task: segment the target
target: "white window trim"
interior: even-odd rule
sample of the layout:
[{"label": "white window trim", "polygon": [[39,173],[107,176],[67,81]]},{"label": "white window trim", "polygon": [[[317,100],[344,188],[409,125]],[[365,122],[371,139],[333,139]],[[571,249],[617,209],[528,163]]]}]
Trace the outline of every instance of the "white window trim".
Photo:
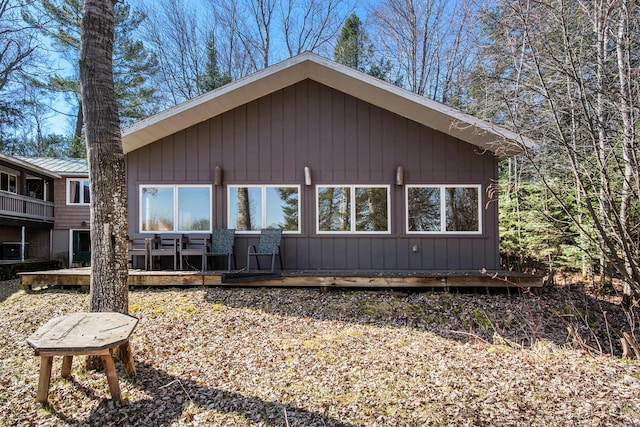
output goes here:
[{"label": "white window trim", "polygon": [[[67,178],[66,183],[66,204],[72,206],[89,206],[91,202],[84,202],[84,193],[83,189],[84,189],[83,183],[86,181],[89,185],[89,178]],[[70,183],[73,181],[81,183],[80,188],[80,197],[82,198],[83,202],[75,203],[70,200]],[[91,197],[91,194],[88,196]]]},{"label": "white window trim", "polygon": [[[483,224],[482,207],[482,186],[479,184],[434,184],[413,184],[405,186],[405,230],[406,234],[451,235],[482,235],[483,231],[482,224]],[[476,188],[478,192],[478,231],[446,231],[446,203],[445,188]],[[409,198],[408,193],[410,188],[438,188],[440,191],[440,223],[441,229],[438,231],[409,231]]]},{"label": "white window trim", "polygon": [[[200,184],[138,184],[138,196],[139,201],[138,206],[138,232],[142,234],[160,234],[164,233],[169,234],[188,234],[196,234],[200,233],[207,234],[212,232],[213,220],[213,211],[212,207],[213,193],[212,185]],[[179,202],[177,192],[179,188],[209,188],[209,212],[210,226],[208,230],[179,230],[175,229],[178,221],[178,217],[179,213],[178,208]],[[172,230],[161,231],[157,230],[143,230],[142,223],[143,223],[142,210],[142,200],[143,188],[173,188],[173,222],[174,229]]]},{"label": "white window trim", "polygon": [[[328,185],[316,185],[315,191],[316,231],[317,234],[333,235],[341,234],[358,235],[391,235],[391,212],[390,185],[386,184],[374,185],[376,184],[344,184],[340,185],[334,184]],[[387,191],[387,231],[356,231],[356,224],[355,211],[356,201],[356,188],[385,188]],[[351,231],[324,231],[319,229],[319,188],[343,188],[346,187],[350,188],[350,217]]]},{"label": "white window trim", "polygon": [[[298,230],[282,230],[283,234],[301,234],[302,215],[301,208],[301,186],[298,184],[272,184],[266,185],[252,184],[248,185],[242,184],[233,184],[227,186],[227,228],[235,228],[230,224],[231,218],[231,205],[229,202],[231,198],[231,190],[239,188],[261,188],[261,197],[263,201],[261,208],[261,229],[264,224],[267,215],[266,211],[267,206],[264,202],[266,199],[266,192],[268,188],[296,188],[298,193]],[[259,234],[260,230],[236,230],[236,234]]]},{"label": "white window trim", "polygon": [[14,191],[11,191],[10,188],[4,189],[0,188],[0,191],[2,191],[13,194],[18,194],[18,185],[19,187],[18,179],[18,175],[4,171],[0,171],[1,174],[3,174],[7,175],[7,182],[8,186],[10,181],[9,177],[13,177],[14,179],[15,184]]}]

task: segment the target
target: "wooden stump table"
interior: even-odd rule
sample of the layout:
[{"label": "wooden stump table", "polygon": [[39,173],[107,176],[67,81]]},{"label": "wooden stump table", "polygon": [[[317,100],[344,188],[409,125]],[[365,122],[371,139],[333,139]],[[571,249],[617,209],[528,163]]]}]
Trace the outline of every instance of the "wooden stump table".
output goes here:
[{"label": "wooden stump table", "polygon": [[82,312],[51,319],[28,338],[27,342],[41,358],[39,381],[36,401],[43,404],[47,404],[52,366],[54,356],[63,356],[61,376],[66,378],[70,376],[73,357],[79,355],[100,356],[103,363],[111,396],[115,400],[120,400],[120,389],[113,359],[114,353],[120,348],[120,355],[124,363],[125,372],[130,376],[136,375],[129,339],[138,322],[137,318],[122,313],[104,312]]}]

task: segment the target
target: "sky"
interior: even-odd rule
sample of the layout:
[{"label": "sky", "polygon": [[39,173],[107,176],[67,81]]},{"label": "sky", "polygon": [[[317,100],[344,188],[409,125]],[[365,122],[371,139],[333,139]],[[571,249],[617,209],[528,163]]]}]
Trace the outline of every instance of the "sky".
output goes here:
[{"label": "sky", "polygon": [[[45,121],[46,134],[68,135],[72,134],[75,126],[76,112],[77,107],[75,103],[71,103],[61,94],[56,100],[53,106],[53,112]],[[60,75],[72,75],[75,71],[73,61],[66,58],[55,52],[51,49],[49,60],[53,66],[50,68]],[[367,13],[367,9],[373,0],[353,0],[351,1],[341,1],[340,4],[344,9],[345,18],[353,9],[363,21]],[[157,6],[157,0],[130,0],[130,4],[134,7]],[[209,0],[192,0],[194,5],[204,11],[209,7]],[[277,49],[276,45],[273,49]]]}]

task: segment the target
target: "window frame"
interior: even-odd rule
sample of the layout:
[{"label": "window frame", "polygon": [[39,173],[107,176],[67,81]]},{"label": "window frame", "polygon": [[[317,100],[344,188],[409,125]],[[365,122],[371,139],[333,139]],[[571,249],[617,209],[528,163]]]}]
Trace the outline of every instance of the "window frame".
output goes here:
[{"label": "window frame", "polygon": [[[66,183],[66,205],[73,206],[90,206],[90,197],[91,199],[89,178],[79,178],[67,178]],[[70,192],[71,188],[71,182],[80,182],[80,191],[79,193],[82,201],[77,203],[71,201],[71,196]],[[84,196],[84,181],[89,188],[89,201],[84,201],[85,197]]]},{"label": "window frame", "polygon": [[[391,186],[387,184],[329,184],[325,185],[315,185],[315,222],[316,234],[323,235],[335,235],[339,234],[348,235],[390,235],[392,226],[391,219]],[[319,193],[319,188],[344,188],[346,187],[350,189],[350,231],[345,230],[333,231],[320,230]],[[363,188],[384,188],[386,191],[387,207],[386,212],[387,226],[387,230],[383,231],[357,231],[356,212],[357,207],[356,194],[356,189],[361,189]]]},{"label": "window frame", "polygon": [[[18,175],[4,171],[0,171],[0,191],[2,191],[13,194],[18,194]],[[7,177],[7,188],[3,190],[1,183],[2,180],[1,175],[6,175]],[[13,178],[14,186],[13,190],[11,190],[11,178]]]},{"label": "window frame", "polygon": [[[259,234],[266,224],[267,222],[267,214],[266,193],[268,188],[294,188],[297,190],[298,198],[298,226],[297,230],[288,230],[282,229],[283,234],[301,234],[302,220],[302,196],[301,185],[297,184],[229,184],[227,187],[227,197],[226,201],[227,207],[227,228],[235,228],[237,234]],[[261,194],[262,206],[260,207],[261,223],[260,228],[256,230],[238,230],[231,222],[232,216],[231,212],[232,206],[230,202],[232,189],[236,189],[239,188],[257,188],[261,189]]]},{"label": "window frame", "polygon": [[[435,235],[483,235],[482,197],[482,184],[409,184],[405,186],[405,230],[406,234]],[[447,210],[446,201],[446,188],[464,188],[462,189],[476,188],[478,195],[477,207],[478,217],[478,230],[470,231],[450,231],[446,230],[447,218],[446,214]],[[409,191],[413,188],[432,188],[439,189],[440,195],[440,230],[436,231],[415,231],[409,230],[410,223],[409,218],[410,206],[409,195]]]},{"label": "window frame", "polygon": [[[209,184],[138,184],[138,231],[142,234],[196,234],[200,233],[207,234],[211,234],[213,227],[213,186]],[[173,191],[173,226],[172,230],[143,230],[143,188],[171,188]],[[178,195],[180,188],[205,188],[209,190],[209,200],[208,204],[209,208],[208,212],[209,216],[209,230],[182,230],[178,229],[180,214],[179,205],[180,201]]]}]

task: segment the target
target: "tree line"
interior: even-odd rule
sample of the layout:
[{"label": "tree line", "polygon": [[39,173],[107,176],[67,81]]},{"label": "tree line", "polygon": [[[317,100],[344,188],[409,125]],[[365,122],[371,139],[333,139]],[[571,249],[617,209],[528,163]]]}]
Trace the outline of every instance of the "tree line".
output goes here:
[{"label": "tree line", "polygon": [[[309,50],[447,105],[508,128],[539,142],[537,148],[500,164],[499,199],[490,187],[490,198],[500,201],[503,268],[525,270],[571,269],[624,280],[627,295],[640,292],[640,185],[637,141],[640,84],[639,31],[640,16],[635,0],[599,0],[588,2],[569,0],[498,0],[482,2],[475,0],[378,0],[365,7],[356,2],[332,0],[204,0],[197,2],[178,0],[137,1],[121,1],[116,4],[113,64],[120,122],[124,126],[302,52]],[[82,0],[0,0],[0,149],[9,154],[85,156],[78,64]],[[68,131],[62,135],[51,131],[51,121],[61,116],[59,109],[68,116]]]}]

